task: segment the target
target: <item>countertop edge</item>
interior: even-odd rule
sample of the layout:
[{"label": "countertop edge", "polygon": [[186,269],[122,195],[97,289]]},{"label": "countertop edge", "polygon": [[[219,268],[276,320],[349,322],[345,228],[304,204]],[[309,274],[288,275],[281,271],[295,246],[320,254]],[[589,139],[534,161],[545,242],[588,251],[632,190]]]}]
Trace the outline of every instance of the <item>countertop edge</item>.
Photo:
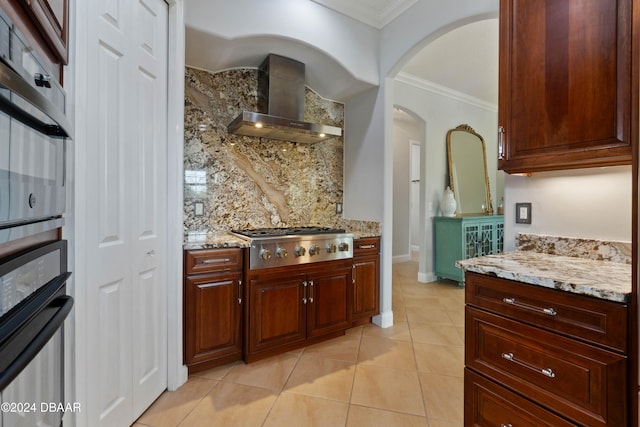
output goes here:
[{"label": "countertop edge", "polygon": [[[576,281],[571,281],[561,277],[572,269],[571,260],[583,267],[593,265],[594,269],[605,266],[611,267],[615,270],[625,268],[626,264],[604,261],[594,261],[578,258],[572,259],[568,257],[536,253],[532,258],[536,259],[530,263],[522,259],[513,260],[514,252],[494,255],[457,261],[456,266],[466,271],[500,278],[537,286],[588,296],[619,303],[629,303],[631,292],[630,266],[629,265],[628,291],[620,289],[626,287],[627,276],[623,274],[623,280],[613,280],[609,283],[601,283],[597,281],[590,281],[579,277],[580,270],[576,270]],[[563,268],[562,274],[554,273],[554,269],[546,268],[539,268],[539,263],[546,258],[551,261],[561,264]],[[504,260],[505,267],[499,265],[501,260]],[[518,267],[523,267],[522,271],[518,271]]]}]

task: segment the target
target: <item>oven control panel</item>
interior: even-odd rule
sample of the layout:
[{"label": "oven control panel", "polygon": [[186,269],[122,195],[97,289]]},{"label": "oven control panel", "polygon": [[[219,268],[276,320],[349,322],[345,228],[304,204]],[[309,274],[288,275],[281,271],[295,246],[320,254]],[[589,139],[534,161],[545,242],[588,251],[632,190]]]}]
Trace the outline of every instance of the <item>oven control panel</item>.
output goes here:
[{"label": "oven control panel", "polygon": [[353,234],[340,234],[338,235],[294,236],[277,238],[253,239],[251,243],[249,269],[271,268],[276,267],[345,259],[353,257]]}]

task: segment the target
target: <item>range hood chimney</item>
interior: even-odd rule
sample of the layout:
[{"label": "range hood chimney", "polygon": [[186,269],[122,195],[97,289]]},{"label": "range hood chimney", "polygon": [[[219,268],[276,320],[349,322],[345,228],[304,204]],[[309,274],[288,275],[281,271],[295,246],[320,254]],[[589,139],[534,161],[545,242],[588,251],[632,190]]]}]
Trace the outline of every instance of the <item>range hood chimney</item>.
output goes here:
[{"label": "range hood chimney", "polygon": [[304,117],[305,83],[305,65],[300,62],[274,54],[269,54],[259,68],[258,85],[258,112],[252,112],[244,111],[227,126],[228,133],[302,143],[314,143],[342,135],[342,129],[334,126],[305,122]]}]

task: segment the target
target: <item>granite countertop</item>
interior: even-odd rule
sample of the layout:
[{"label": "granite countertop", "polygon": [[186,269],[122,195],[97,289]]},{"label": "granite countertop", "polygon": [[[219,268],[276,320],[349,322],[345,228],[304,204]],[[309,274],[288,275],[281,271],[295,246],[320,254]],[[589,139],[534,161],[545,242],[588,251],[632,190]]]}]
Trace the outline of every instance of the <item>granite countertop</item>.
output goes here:
[{"label": "granite countertop", "polygon": [[183,250],[190,250],[223,248],[237,247],[238,248],[249,247],[249,242],[237,236],[225,231],[210,232],[204,231],[202,232],[186,232],[184,238]]},{"label": "granite countertop", "polygon": [[455,265],[464,270],[559,290],[591,296],[616,302],[628,302],[631,294],[631,264],[549,254],[530,251],[515,251],[458,261]]},{"label": "granite countertop", "polygon": [[[250,246],[248,241],[237,236],[227,231],[203,231],[199,232],[187,232],[184,236],[183,249],[186,250],[212,249],[219,248],[229,248],[236,247],[241,248]],[[374,230],[370,231],[364,230],[346,230],[347,233],[352,233],[355,239],[370,237],[376,237],[381,234]]]}]

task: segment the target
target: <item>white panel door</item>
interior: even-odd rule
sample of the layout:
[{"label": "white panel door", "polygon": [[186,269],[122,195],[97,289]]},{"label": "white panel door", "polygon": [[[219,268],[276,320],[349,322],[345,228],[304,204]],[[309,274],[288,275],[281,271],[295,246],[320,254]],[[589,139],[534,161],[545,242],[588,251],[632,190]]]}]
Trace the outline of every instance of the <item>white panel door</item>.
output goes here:
[{"label": "white panel door", "polygon": [[135,0],[135,7],[135,72],[136,96],[131,106],[136,109],[131,112],[135,119],[134,143],[135,149],[133,156],[137,165],[133,170],[135,177],[132,181],[131,190],[135,192],[134,199],[137,218],[133,221],[134,229],[133,314],[133,408],[135,419],[149,406],[167,386],[167,275],[166,271],[167,221],[167,64],[168,22],[167,5],[162,0]]},{"label": "white panel door", "polygon": [[167,103],[166,96],[167,4],[162,0],[99,0],[89,2],[88,97],[91,107],[87,113],[86,170],[86,217],[77,221],[86,221],[87,305],[87,418],[91,426],[128,426],[166,387],[167,358],[166,291],[166,234],[167,226],[166,185],[166,125]]}]

